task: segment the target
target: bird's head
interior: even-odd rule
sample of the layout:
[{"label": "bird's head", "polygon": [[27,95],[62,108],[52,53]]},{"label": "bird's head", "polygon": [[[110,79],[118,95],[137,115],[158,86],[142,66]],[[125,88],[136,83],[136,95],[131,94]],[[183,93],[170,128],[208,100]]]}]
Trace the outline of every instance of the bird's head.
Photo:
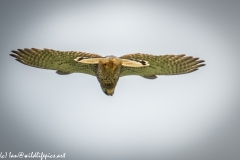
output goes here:
[{"label": "bird's head", "polygon": [[112,88],[105,88],[101,86],[102,90],[105,94],[109,96],[113,96],[115,88],[116,87]]}]

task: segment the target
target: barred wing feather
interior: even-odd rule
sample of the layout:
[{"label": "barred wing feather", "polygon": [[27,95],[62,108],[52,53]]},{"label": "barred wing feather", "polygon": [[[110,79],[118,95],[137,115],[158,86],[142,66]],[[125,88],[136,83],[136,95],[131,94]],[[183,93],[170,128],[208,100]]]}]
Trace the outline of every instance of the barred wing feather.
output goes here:
[{"label": "barred wing feather", "polygon": [[12,51],[15,54],[9,54],[12,56],[16,58],[16,60],[26,65],[38,68],[57,70],[58,75],[59,74],[64,74],[64,73],[68,74],[76,72],[89,74],[95,76],[97,66],[96,65],[80,63],[74,61],[75,58],[80,57],[97,58],[101,58],[101,56],[100,55],[83,52],[65,51],[60,51],[49,49],[45,49],[41,50],[41,49],[32,48],[30,49],[26,48],[24,49],[20,49]]},{"label": "barred wing feather", "polygon": [[145,67],[138,68],[128,67],[122,67],[121,74],[120,76],[133,75],[139,75],[145,77],[150,77],[156,75],[171,75],[184,74],[192,72],[198,70],[198,68],[203,66],[206,65],[201,63],[205,62],[203,60],[199,60],[199,58],[194,58],[191,56],[185,56],[184,54],[178,55],[161,55],[157,56],[148,54],[135,53],[137,54],[130,54],[122,56],[119,58],[127,59],[136,60],[140,61],[141,60],[147,61],[150,65]]}]

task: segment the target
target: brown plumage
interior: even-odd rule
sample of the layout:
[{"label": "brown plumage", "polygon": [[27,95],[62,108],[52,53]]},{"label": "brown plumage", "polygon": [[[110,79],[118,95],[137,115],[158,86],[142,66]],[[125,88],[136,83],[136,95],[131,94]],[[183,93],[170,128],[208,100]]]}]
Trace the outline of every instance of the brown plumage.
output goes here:
[{"label": "brown plumage", "polygon": [[17,61],[26,65],[39,68],[55,70],[57,74],[64,75],[74,73],[83,73],[92,75],[97,77],[103,91],[107,95],[113,95],[116,85],[118,81],[119,77],[130,75],[138,75],[150,79],[154,79],[158,77],[155,75],[173,75],[190,73],[205,65],[203,60],[197,60],[200,58],[194,58],[190,56],[185,56],[184,54],[178,55],[162,55],[156,56],[154,55],[137,53],[135,54],[130,54],[119,57],[111,56],[103,57],[99,55],[90,53],[83,52],[65,51],[66,52],[49,49],[42,49],[44,50],[33,48],[29,49],[25,48],[26,49],[19,49],[16,51],[11,51],[15,54],[9,54],[14,57],[15,57]]}]

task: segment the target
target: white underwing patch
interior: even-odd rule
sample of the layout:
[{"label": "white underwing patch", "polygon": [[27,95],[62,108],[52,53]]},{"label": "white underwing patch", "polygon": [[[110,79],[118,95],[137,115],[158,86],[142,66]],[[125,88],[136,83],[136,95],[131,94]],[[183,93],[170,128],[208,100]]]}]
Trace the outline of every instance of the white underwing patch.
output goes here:
[{"label": "white underwing patch", "polygon": [[122,64],[123,66],[132,67],[142,67],[149,66],[149,63],[148,62],[143,60],[129,59],[122,59]]},{"label": "white underwing patch", "polygon": [[103,58],[94,58],[82,57],[78,57],[74,59],[76,62],[84,63],[89,64],[98,64],[100,60],[101,59]]}]

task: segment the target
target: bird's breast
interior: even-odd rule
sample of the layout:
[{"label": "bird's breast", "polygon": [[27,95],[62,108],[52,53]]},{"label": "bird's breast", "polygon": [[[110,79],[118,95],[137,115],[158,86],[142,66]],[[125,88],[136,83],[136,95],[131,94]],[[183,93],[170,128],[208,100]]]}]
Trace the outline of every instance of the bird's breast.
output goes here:
[{"label": "bird's breast", "polygon": [[113,58],[106,58],[99,62],[98,66],[97,77],[101,85],[101,86],[105,86],[107,87],[112,86],[110,87],[115,87],[117,82],[119,78],[121,66],[121,61],[117,59]]}]

